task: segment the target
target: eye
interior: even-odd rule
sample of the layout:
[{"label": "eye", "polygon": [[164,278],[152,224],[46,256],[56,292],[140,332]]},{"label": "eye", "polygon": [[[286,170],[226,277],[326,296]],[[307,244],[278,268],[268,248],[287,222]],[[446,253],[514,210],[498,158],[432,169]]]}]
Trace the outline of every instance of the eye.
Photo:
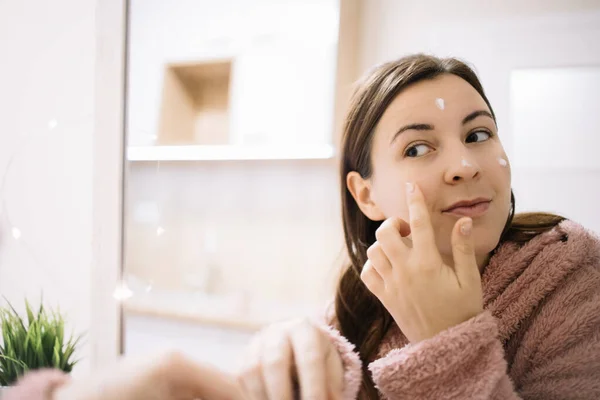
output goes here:
[{"label": "eye", "polygon": [[466,143],[471,143],[482,142],[488,140],[492,137],[491,133],[487,131],[482,130],[480,131],[476,131],[471,133],[466,139]]},{"label": "eye", "polygon": [[422,156],[428,153],[431,149],[428,145],[424,144],[418,144],[410,147],[406,149],[405,154],[404,152],[405,157],[409,157],[413,158]]}]

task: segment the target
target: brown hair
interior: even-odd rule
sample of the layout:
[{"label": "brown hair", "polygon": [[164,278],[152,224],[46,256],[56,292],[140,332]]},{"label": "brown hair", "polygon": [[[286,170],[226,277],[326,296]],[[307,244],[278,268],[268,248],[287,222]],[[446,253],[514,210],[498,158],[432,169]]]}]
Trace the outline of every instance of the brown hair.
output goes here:
[{"label": "brown hair", "polygon": [[[393,322],[391,315],[380,302],[366,287],[360,279],[361,270],[367,259],[366,250],[375,240],[375,232],[381,223],[369,219],[363,214],[346,186],[346,177],[349,172],[356,171],[365,179],[372,175],[371,150],[374,130],[384,112],[396,96],[408,86],[422,80],[432,79],[443,74],[453,74],[463,79],[476,89],[488,106],[495,120],[495,115],[476,74],[468,65],[454,58],[443,59],[421,54],[416,54],[377,66],[360,81],[354,92],[344,126],[340,170],[340,181],[343,223],[346,250],[350,260],[350,266],[343,271],[338,283],[335,301],[335,323],[345,337],[356,346],[363,363],[363,378],[359,399],[378,399],[378,394],[367,367],[385,334]],[[511,192],[511,209],[499,243],[508,240],[524,243],[536,235],[552,228],[564,219],[556,215],[536,213],[514,215],[515,199]]]}]

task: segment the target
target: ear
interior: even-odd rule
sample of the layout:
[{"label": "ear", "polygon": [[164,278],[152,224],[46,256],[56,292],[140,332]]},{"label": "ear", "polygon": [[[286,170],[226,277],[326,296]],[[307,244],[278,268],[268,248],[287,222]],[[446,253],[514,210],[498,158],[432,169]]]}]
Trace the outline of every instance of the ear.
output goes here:
[{"label": "ear", "polygon": [[371,185],[369,181],[365,179],[356,171],[347,173],[346,182],[347,187],[363,214],[368,218],[374,221],[381,221],[385,219],[385,216],[374,201],[372,195]]}]

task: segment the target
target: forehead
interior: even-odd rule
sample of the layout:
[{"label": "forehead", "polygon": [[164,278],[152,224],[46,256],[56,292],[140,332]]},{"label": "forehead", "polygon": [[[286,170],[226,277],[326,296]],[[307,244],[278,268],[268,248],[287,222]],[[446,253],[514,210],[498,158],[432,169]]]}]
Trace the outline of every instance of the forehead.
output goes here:
[{"label": "forehead", "polygon": [[[490,111],[482,97],[469,83],[457,76],[450,74],[445,74],[429,80],[420,81],[404,89],[390,104],[379,121],[376,131],[386,132],[392,134],[403,125],[414,123],[425,123],[437,125],[460,123],[465,116],[476,110],[485,110]],[[443,99],[443,110],[440,106],[442,101]]]}]

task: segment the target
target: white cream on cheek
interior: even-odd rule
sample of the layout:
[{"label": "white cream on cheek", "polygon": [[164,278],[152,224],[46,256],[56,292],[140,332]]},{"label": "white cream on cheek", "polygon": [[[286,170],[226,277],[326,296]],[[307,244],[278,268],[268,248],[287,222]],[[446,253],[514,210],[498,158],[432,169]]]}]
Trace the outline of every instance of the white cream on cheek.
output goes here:
[{"label": "white cream on cheek", "polygon": [[464,167],[472,167],[472,163],[471,165],[468,160],[467,160],[463,157],[461,160],[461,165]]},{"label": "white cream on cheek", "polygon": [[499,157],[498,160],[498,162],[501,166],[506,167],[508,166],[508,164],[507,160],[502,157]]}]

